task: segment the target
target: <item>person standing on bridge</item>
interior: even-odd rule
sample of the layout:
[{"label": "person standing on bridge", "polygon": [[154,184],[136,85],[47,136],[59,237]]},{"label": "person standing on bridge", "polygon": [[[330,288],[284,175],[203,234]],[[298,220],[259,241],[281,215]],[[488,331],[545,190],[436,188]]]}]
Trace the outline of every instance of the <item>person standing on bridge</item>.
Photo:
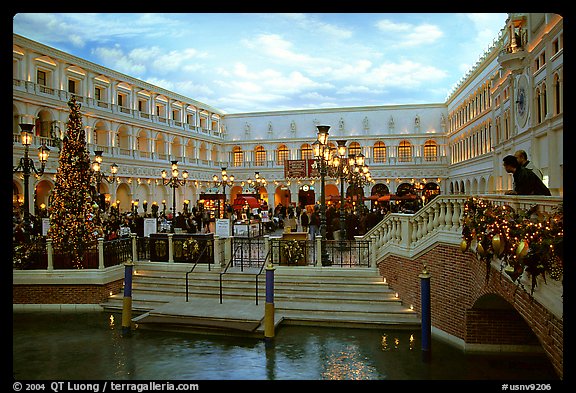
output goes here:
[{"label": "person standing on bridge", "polygon": [[505,192],[509,195],[538,195],[551,196],[550,190],[549,190],[534,172],[521,166],[515,156],[511,155],[507,155],[503,160],[503,165],[507,173],[512,173],[514,180],[514,190]]}]

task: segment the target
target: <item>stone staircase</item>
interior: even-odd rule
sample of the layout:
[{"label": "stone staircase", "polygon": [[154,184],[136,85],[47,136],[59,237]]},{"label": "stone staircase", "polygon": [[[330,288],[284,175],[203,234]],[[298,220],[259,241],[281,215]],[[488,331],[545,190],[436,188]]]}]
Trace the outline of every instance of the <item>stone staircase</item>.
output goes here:
[{"label": "stone staircase", "polygon": [[[275,316],[286,324],[374,328],[378,327],[415,328],[420,327],[420,320],[416,312],[403,305],[401,301],[382,279],[377,269],[371,268],[311,267],[312,266],[297,267],[277,266],[274,273],[274,300]],[[146,262],[136,262],[133,279],[132,304],[132,312],[136,314],[144,314],[171,302],[184,302],[186,298],[186,274],[191,265],[176,263],[171,264]],[[256,304],[256,274],[259,270],[252,268],[231,268],[223,275],[222,286],[222,304],[229,302],[241,302],[249,304]],[[209,272],[206,265],[198,265],[194,271],[189,274],[188,299],[196,304],[203,301],[215,307],[219,306],[220,268],[213,268]],[[106,310],[118,312],[122,310],[123,292],[111,296],[101,306]],[[265,304],[265,270],[258,277],[258,301],[261,306]]]}]

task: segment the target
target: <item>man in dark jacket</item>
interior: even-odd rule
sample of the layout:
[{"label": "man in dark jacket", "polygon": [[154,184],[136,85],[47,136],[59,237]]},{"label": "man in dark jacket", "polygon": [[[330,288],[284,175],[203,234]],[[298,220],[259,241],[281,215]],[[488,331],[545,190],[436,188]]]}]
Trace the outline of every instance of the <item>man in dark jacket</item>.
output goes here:
[{"label": "man in dark jacket", "polygon": [[514,191],[507,191],[506,194],[527,195],[541,195],[550,196],[551,194],[549,190],[535,173],[521,166],[515,156],[509,155],[503,158],[503,164],[507,173],[512,173],[514,180]]}]

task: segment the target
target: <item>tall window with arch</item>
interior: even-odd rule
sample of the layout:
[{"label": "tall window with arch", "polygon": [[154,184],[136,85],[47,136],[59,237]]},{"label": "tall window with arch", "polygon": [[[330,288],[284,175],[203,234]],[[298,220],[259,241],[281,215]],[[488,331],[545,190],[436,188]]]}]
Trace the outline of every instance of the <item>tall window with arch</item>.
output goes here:
[{"label": "tall window with arch", "polygon": [[384,142],[378,141],[380,142],[376,142],[373,148],[373,158],[375,163],[385,163],[386,161],[386,146]]},{"label": "tall window with arch", "polygon": [[401,141],[398,147],[398,161],[403,162],[408,162],[412,160],[412,147],[411,142],[403,140],[405,141]]},{"label": "tall window with arch", "polygon": [[436,142],[432,140],[427,140],[424,145],[424,160],[427,161],[437,161],[438,157],[437,158],[438,152],[438,146]]}]

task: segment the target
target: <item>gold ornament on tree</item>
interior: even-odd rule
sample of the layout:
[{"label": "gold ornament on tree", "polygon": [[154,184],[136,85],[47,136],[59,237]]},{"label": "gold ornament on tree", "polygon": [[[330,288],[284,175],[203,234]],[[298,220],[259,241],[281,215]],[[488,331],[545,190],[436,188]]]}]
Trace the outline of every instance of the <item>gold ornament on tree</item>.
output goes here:
[{"label": "gold ornament on tree", "polygon": [[501,256],[505,248],[505,243],[506,242],[501,239],[499,234],[497,234],[492,237],[492,247],[496,255],[499,257]]}]

